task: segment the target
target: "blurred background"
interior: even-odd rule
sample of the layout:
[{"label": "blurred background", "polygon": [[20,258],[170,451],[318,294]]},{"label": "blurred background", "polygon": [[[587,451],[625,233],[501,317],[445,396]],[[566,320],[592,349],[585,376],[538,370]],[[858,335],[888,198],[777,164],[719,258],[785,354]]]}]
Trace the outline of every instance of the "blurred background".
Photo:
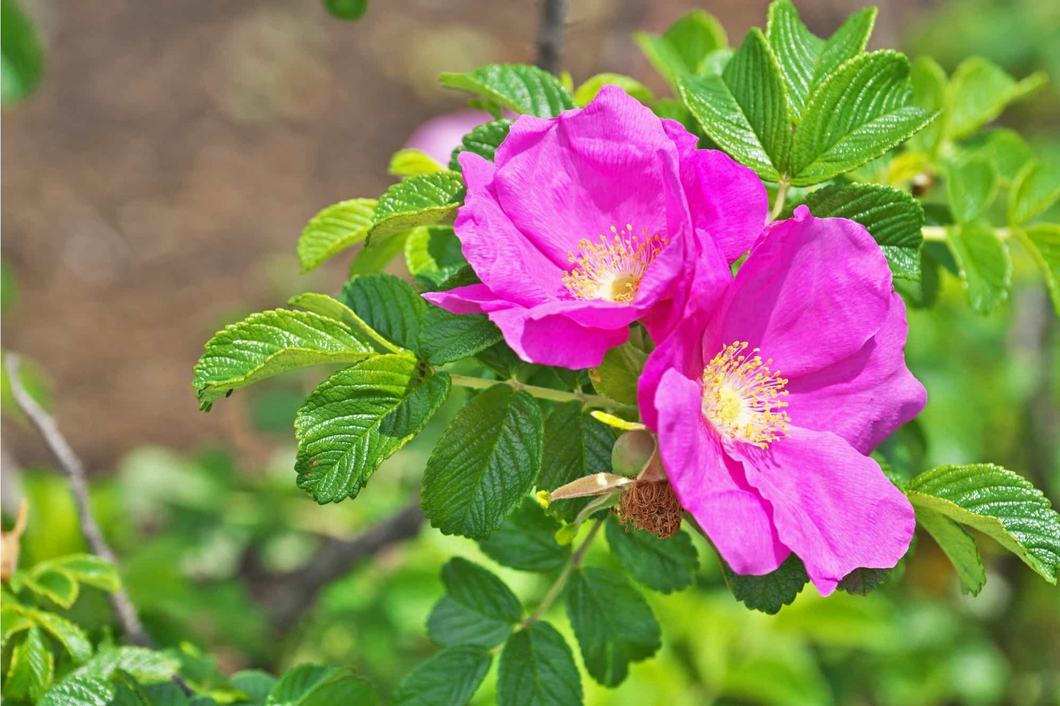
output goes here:
[{"label": "blurred background", "polygon": [[[22,0],[47,47],[47,74],[32,98],[2,111],[2,347],[28,357],[34,385],[91,471],[96,510],[121,559],[131,595],[159,644],[191,643],[216,656],[222,672],[255,665],[276,671],[304,660],[355,665],[386,692],[432,650],[423,623],[441,592],[438,569],[453,553],[483,560],[473,542],[425,532],[317,590],[296,578],[317,552],[389,515],[407,503],[434,439],[424,434],[376,474],[371,493],[358,501],[320,508],[294,487],[292,417],[303,397],[324,377],[320,370],[262,382],[201,414],[191,387],[191,370],[206,340],[222,325],[306,291],[336,292],[346,278],[348,255],[300,276],[294,245],[305,221],[327,203],[386,190],[388,157],[428,118],[463,108],[464,98],[437,85],[437,74],[495,62],[534,62],[537,2],[375,0],[360,23],[336,21],[317,0],[95,0],[90,3]],[[678,595],[651,597],[663,627],[664,647],[658,658],[634,665],[628,682],[611,694],[584,678],[590,704],[1060,704],[1060,592],[984,540],[989,581],[979,598],[963,597],[948,562],[930,540],[921,541],[901,580],[864,599],[843,594],[822,602],[810,588],[776,618],[749,612],[730,597],[705,544],[699,585]],[[993,461],[1029,477],[1060,506],[1060,334],[1043,284],[1022,250],[1014,250],[1016,287],[1010,300],[990,318],[972,314],[956,280],[946,274],[938,307],[910,313],[909,365],[928,388],[929,400],[909,464]],[[932,54],[950,72],[966,55],[985,55],[1019,78],[1043,68],[1053,83],[1006,113],[1001,122],[1022,132],[1039,154],[1060,156],[1060,3],[1031,0],[882,0],[871,47]],[[750,25],[764,25],[767,1],[571,0],[564,61],[576,84],[601,70],[626,73],[667,94],[630,37],[637,28],[659,32],[694,5],[717,15],[736,44]],[[23,565],[82,549],[71,497],[38,437],[10,406],[4,390],[2,498],[5,518],[28,496],[32,519],[23,543]],[[796,3],[808,27],[825,37],[864,2],[804,0]],[[100,629],[109,621],[103,596],[89,593],[74,609],[81,620]],[[541,594],[540,578],[497,569],[521,595]]]}]

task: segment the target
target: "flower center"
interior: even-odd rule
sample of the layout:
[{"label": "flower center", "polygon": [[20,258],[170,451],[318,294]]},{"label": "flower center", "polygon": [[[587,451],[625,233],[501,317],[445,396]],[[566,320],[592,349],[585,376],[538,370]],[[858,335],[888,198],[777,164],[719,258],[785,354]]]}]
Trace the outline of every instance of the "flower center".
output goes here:
[{"label": "flower center", "polygon": [[704,370],[702,379],[704,384],[702,410],[705,417],[722,436],[730,440],[737,440],[764,448],[785,435],[790,418],[785,409],[789,404],[780,399],[788,394],[785,388],[788,381],[770,369],[771,359],[763,360],[757,347],[745,355],[748,342],[734,342],[717,354]]},{"label": "flower center", "polygon": [[661,249],[669,241],[656,234],[649,236],[644,228],[641,236],[632,235],[632,225],[626,224],[625,229],[620,231],[614,226],[610,227],[614,237],[610,241],[603,235],[599,236],[599,244],[583,238],[579,243],[577,255],[569,251],[569,261],[575,265],[563,278],[563,282],[573,297],[580,299],[598,299],[629,304],[634,300],[641,280]]}]

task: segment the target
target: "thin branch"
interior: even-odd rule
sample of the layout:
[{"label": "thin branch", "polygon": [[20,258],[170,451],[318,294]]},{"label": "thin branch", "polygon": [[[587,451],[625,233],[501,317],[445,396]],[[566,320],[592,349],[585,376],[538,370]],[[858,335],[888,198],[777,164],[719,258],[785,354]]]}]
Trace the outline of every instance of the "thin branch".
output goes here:
[{"label": "thin branch", "polygon": [[265,589],[261,599],[277,632],[282,633],[295,624],[313,605],[317,596],[328,584],[348,573],[355,564],[376,554],[393,545],[412,538],[418,534],[424,519],[417,500],[385,521],[372,527],[352,540],[328,539],[306,566],[293,573],[281,575]]},{"label": "thin branch", "polygon": [[568,402],[575,401],[587,406],[611,409],[623,406],[622,404],[606,397],[586,394],[581,392],[570,392],[526,384],[516,380],[498,380],[481,378],[456,374],[450,374],[452,385],[475,389],[486,389],[498,384],[507,384],[519,390],[523,390],[536,398],[559,402]]},{"label": "thin branch", "polygon": [[552,74],[556,74],[560,68],[563,52],[563,32],[567,13],[566,0],[540,0],[541,4],[540,24],[538,29],[537,58],[536,63],[538,67]]},{"label": "thin branch", "polygon": [[[91,513],[88,485],[83,464],[71,448],[60,431],[56,422],[27,392],[23,386],[19,374],[20,361],[17,354],[7,353],[5,362],[12,394],[19,407],[40,434],[66,474],[75,498],[81,530],[92,552],[112,565],[117,566],[116,558],[103,536]],[[129,641],[140,646],[153,647],[153,643],[145,631],[136,610],[123,586],[109,595],[110,601]]]},{"label": "thin branch", "polygon": [[572,572],[580,567],[591,544],[607,520],[605,519],[596,522],[583,542],[573,554],[567,565],[536,608],[522,624],[524,628],[542,617],[560,595]]},{"label": "thin branch", "polygon": [[787,193],[790,187],[790,183],[787,177],[785,176],[780,179],[777,193],[774,204],[766,222],[767,225],[777,219],[783,210],[785,203]]}]

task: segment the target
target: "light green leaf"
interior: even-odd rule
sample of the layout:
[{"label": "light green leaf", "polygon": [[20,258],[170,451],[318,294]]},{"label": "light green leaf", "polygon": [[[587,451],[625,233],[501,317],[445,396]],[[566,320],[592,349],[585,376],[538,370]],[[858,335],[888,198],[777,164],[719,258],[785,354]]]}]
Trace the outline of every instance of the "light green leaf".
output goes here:
[{"label": "light green leaf", "polygon": [[354,277],[343,287],[342,300],[351,309],[372,329],[389,341],[407,350],[418,353],[421,322],[429,305],[409,284],[390,274],[383,273]]},{"label": "light green leaf", "polygon": [[716,18],[701,9],[694,9],[680,18],[661,36],[636,31],[633,38],[659,74],[675,88],[679,76],[697,73],[702,63],[710,53],[727,47],[728,41],[724,28]]},{"label": "light green leaf", "polygon": [[313,313],[284,310],[273,310],[252,315],[243,321],[228,326],[207,342],[204,354],[195,366],[193,383],[202,410],[208,411],[214,402],[231,391],[276,374],[299,368],[328,363],[354,363],[374,354],[374,350],[366,339],[339,322]]},{"label": "light green leaf", "polygon": [[[616,438],[607,426],[595,419],[577,402],[569,402],[555,406],[545,425],[544,440],[544,455],[540,474],[537,480],[537,487],[542,490],[554,490],[575,480],[595,473],[611,471],[611,451]],[[549,507],[549,513],[568,522],[572,522],[589,501],[585,499],[555,501]]]},{"label": "light green leaf", "polygon": [[1056,312],[1060,315],[1060,224],[1036,224],[1014,231],[1031,254],[1042,272]]},{"label": "light green leaf", "polygon": [[894,275],[900,278],[915,280],[920,279],[920,250],[925,213],[917,200],[903,191],[887,186],[871,184],[840,184],[828,186],[810,193],[805,202],[814,216],[821,218],[846,218],[862,224],[879,244]]},{"label": "light green leaf", "polygon": [[445,167],[437,162],[430,156],[418,149],[402,149],[395,153],[391,159],[388,170],[391,175],[405,177],[413,177],[445,170]]},{"label": "light green leaf", "polygon": [[462,171],[459,161],[460,153],[467,151],[478,155],[490,161],[494,161],[495,151],[507,137],[513,121],[509,119],[499,119],[476,127],[469,133],[462,138],[462,143],[452,153],[449,165],[450,169],[457,172]]},{"label": "light green leaf", "polygon": [[624,568],[638,581],[648,587],[663,593],[669,593],[685,589],[693,583],[695,573],[699,567],[698,555],[687,533],[679,532],[668,539],[661,539],[645,531],[623,527],[616,519],[610,517],[606,526],[607,541],[612,553]]},{"label": "light green leaf", "polygon": [[69,608],[75,603],[79,593],[78,583],[68,573],[54,569],[46,569],[39,571],[33,571],[24,576],[24,585],[34,592],[47,598],[63,608]]},{"label": "light green leaf", "polygon": [[986,573],[975,540],[969,532],[956,522],[931,509],[924,507],[915,508],[917,525],[929,533],[950,560],[955,569],[960,580],[962,592],[978,595],[986,581]]},{"label": "light green leaf", "polygon": [[1020,171],[1015,179],[1010,197],[1008,216],[1010,224],[1014,226],[1026,223],[1042,213],[1060,199],[1060,168],[1035,159],[1025,165]]},{"label": "light green leaf", "polygon": [[518,64],[491,64],[467,73],[442,73],[439,78],[443,86],[476,94],[502,107],[518,113],[542,117],[556,117],[561,112],[575,107],[573,98],[558,78],[536,67]]},{"label": "light green leaf", "polygon": [[419,343],[421,355],[433,364],[441,364],[472,356],[504,340],[500,330],[483,314],[456,315],[432,305],[427,310],[422,323]]},{"label": "light green leaf", "polygon": [[350,669],[326,667],[310,664],[302,664],[291,669],[276,682],[265,702],[266,706],[329,706],[333,704],[354,704],[368,706],[374,706],[380,703],[373,687],[368,682],[356,677]]},{"label": "light green leaf", "polygon": [[484,553],[499,564],[524,571],[547,572],[556,570],[566,565],[570,558],[570,546],[559,546],[554,535],[561,525],[546,514],[534,499],[526,498],[488,539],[480,541],[479,546]]},{"label": "light green leaf", "polygon": [[581,704],[583,697],[579,671],[574,661],[573,654],[562,635],[546,622],[536,621],[511,637],[506,644],[500,658],[497,688],[498,694],[497,700],[500,706],[564,706]]},{"label": "light green leaf", "polygon": [[[1003,187],[1012,184],[1022,168],[1033,159],[1034,155],[1027,143],[1013,130],[1002,128],[979,134],[962,143],[960,148],[963,159],[983,159],[994,165],[997,170]],[[934,124],[914,138],[915,139],[934,126]]]},{"label": "light green leaf", "polygon": [[0,99],[5,106],[24,99],[34,92],[44,73],[45,61],[44,51],[35,29],[15,0],[1,0],[0,5]]},{"label": "light green leaf", "polygon": [[54,659],[46,644],[39,627],[33,626],[27,632],[23,640],[16,645],[11,653],[10,664],[4,686],[4,694],[6,698],[22,699],[35,702],[43,695],[50,685],[54,675]]},{"label": "light green leaf", "polygon": [[344,249],[364,240],[373,221],[376,203],[375,199],[353,199],[340,202],[327,207],[312,217],[301,233],[297,247],[297,253],[303,273],[311,270]]},{"label": "light green leaf", "polygon": [[172,656],[159,651],[135,646],[118,646],[103,650],[78,669],[75,674],[108,679],[119,670],[127,673],[139,681],[147,682],[168,680],[176,673],[180,666],[179,660]]},{"label": "light green leaf", "polygon": [[23,613],[57,640],[70,655],[75,664],[81,665],[92,656],[92,646],[80,627],[68,620],[50,612],[32,609],[27,609]]},{"label": "light green leaf", "polygon": [[58,558],[36,564],[32,570],[34,574],[52,569],[64,572],[76,581],[97,587],[110,592],[117,591],[120,587],[120,578],[117,571],[113,565],[97,556],[89,554],[76,554]]},{"label": "light green leaf", "polygon": [[1011,285],[1012,263],[1008,249],[991,228],[980,224],[969,224],[964,226],[951,226],[946,228],[948,244],[958,266],[961,280],[973,309],[982,314],[989,314],[1007,298]]},{"label": "light green leaf", "polygon": [[301,664],[292,668],[282,675],[271,690],[266,702],[267,706],[293,706],[299,703],[300,699],[314,688],[339,671],[335,668],[312,664]]},{"label": "light green leaf", "polygon": [[357,496],[379,465],[419,433],[449,396],[450,379],[447,373],[434,373],[423,363],[404,356],[380,355],[339,371],[327,379],[306,399],[295,420],[298,449],[296,464],[298,486],[310,493],[318,503],[336,502]]},{"label": "light green leaf", "polygon": [[468,265],[462,253],[462,245],[451,227],[437,226],[418,228],[410,232],[404,251],[406,266],[421,290],[433,291],[442,286],[450,279]]},{"label": "light green leaf", "polygon": [[951,139],[961,139],[971,135],[1000,115],[1007,105],[1026,96],[1047,82],[1047,75],[1043,72],[1038,72],[1018,82],[996,65],[981,57],[971,57],[960,64],[955,71],[947,89],[946,102],[945,134]]},{"label": "light green leaf", "polygon": [[367,247],[378,247],[384,239],[420,226],[437,225],[451,225],[455,219],[457,209],[464,199],[465,189],[461,174],[446,170],[405,179],[391,186],[380,198],[375,208],[375,217],[367,236]]},{"label": "light green leaf", "polygon": [[791,184],[805,186],[822,182],[851,170],[882,155],[914,134],[934,119],[935,113],[912,105],[912,89],[909,79],[909,63],[904,55],[889,50],[861,55],[845,63],[814,89],[808,100],[795,136],[792,154]]},{"label": "light green leaf", "polygon": [[392,343],[371,327],[346,304],[323,294],[313,293],[307,293],[290,298],[288,305],[306,310],[325,317],[341,322],[366,340],[378,351],[384,353],[395,353],[409,355],[409,352]]},{"label": "light green leaf", "polygon": [[32,627],[35,623],[25,615],[21,607],[13,603],[14,599],[4,593],[4,602],[0,610],[0,648],[5,647],[11,637]]},{"label": "light green leaf", "polygon": [[587,567],[572,572],[566,590],[568,616],[579,644],[586,669],[595,680],[606,686],[615,687],[627,677],[629,663],[646,659],[653,655],[661,645],[660,628],[649,606],[640,592],[619,574],[605,569]]},{"label": "light green leaf", "polygon": [[[913,90],[912,104],[933,113],[944,109],[948,79],[945,71],[932,57],[922,56],[912,61],[910,69],[910,79]],[[932,156],[936,154],[939,147],[945,125],[945,118],[941,116],[910,138],[910,146]]]},{"label": "light green leaf", "polygon": [[442,579],[448,593],[432,612],[428,622],[428,630],[434,642],[447,647],[466,645],[489,649],[494,647],[508,638],[514,624],[522,619],[523,612],[521,604],[505,583],[488,570],[461,558],[453,558],[442,569]]},{"label": "light green leaf", "polygon": [[487,538],[532,488],[541,465],[543,426],[540,409],[533,397],[506,384],[498,384],[477,395],[463,408],[442,435],[427,463],[421,493],[421,506],[432,525],[446,534],[459,534],[475,539]]},{"label": "light green leaf", "polygon": [[760,611],[772,615],[778,613],[783,606],[791,604],[809,580],[803,562],[793,552],[777,569],[769,574],[758,576],[735,574],[726,564],[724,568],[726,581],[735,598],[744,603],[747,608]]},{"label": "light green leaf", "polygon": [[764,35],[756,28],[751,30],[720,76],[684,76],[677,81],[680,96],[710,138],[738,161],[754,170],[764,179],[777,182],[788,169],[792,140],[787,96],[783,77]]},{"label": "light green leaf", "polygon": [[116,687],[111,683],[94,677],[82,676],[72,676],[59,682],[44,694],[36,706],[107,706],[115,695]]},{"label": "light green leaf", "polygon": [[358,251],[351,263],[349,271],[349,277],[383,272],[390,264],[403,250],[408,237],[412,231],[407,231],[386,239],[380,243],[374,243],[370,248],[367,244]]},{"label": "light green leaf", "polygon": [[416,667],[398,686],[391,697],[390,706],[433,706],[443,704],[467,704],[484,679],[492,661],[492,656],[480,648],[464,646],[447,648]]},{"label": "light green leaf", "polygon": [[581,84],[574,92],[574,101],[580,108],[588,105],[605,85],[614,85],[618,86],[631,96],[645,105],[649,105],[654,102],[655,98],[651,90],[637,80],[623,74],[611,73],[600,73],[591,77]]},{"label": "light green leaf", "polygon": [[947,181],[947,193],[951,211],[956,222],[963,224],[975,221],[989,208],[996,196],[999,188],[999,178],[996,168],[990,163],[980,158],[973,158],[959,164],[950,166],[946,171]]},{"label": "light green leaf", "polygon": [[808,97],[814,87],[842,64],[863,51],[872,32],[877,12],[876,7],[867,7],[851,15],[827,41],[816,36],[803,24],[794,5],[787,0],[779,0],[769,5],[766,35],[786,81],[792,116],[798,122]]},{"label": "light green leaf", "polygon": [[975,464],[963,466],[943,466],[926,471],[910,481],[904,490],[916,509],[927,508],[988,535],[1020,558],[1050,583],[1055,585],[1060,571],[1060,516],[1051,507],[1048,499],[1027,480],[1015,473],[991,464]]},{"label": "light green leaf", "polygon": [[647,354],[628,340],[624,345],[610,349],[605,355],[599,367],[590,369],[589,376],[596,390],[602,394],[624,404],[633,405],[637,404],[637,386],[640,373],[647,359]]}]

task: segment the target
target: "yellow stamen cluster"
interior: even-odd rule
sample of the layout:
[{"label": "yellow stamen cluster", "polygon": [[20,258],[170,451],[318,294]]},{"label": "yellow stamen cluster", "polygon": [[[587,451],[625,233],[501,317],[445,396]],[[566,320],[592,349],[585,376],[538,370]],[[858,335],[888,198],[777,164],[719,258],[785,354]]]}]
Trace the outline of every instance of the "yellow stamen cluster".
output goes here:
[{"label": "yellow stamen cluster", "polygon": [[763,449],[786,434],[790,417],[784,409],[789,404],[781,399],[788,394],[785,386],[789,381],[770,369],[772,359],[763,360],[757,347],[746,354],[748,342],[734,342],[717,354],[704,370],[702,379],[704,384],[702,408],[703,413],[716,430],[725,438],[755,445]]},{"label": "yellow stamen cluster", "polygon": [[583,238],[579,243],[578,254],[569,251],[569,261],[576,266],[563,276],[563,283],[574,297],[580,299],[600,299],[630,304],[636,296],[639,285],[645,273],[661,249],[669,241],[655,234],[649,236],[646,229],[642,229],[642,236],[633,235],[633,227],[627,223],[625,229],[620,231],[615,226],[611,226],[612,238],[600,235],[598,244]]}]

